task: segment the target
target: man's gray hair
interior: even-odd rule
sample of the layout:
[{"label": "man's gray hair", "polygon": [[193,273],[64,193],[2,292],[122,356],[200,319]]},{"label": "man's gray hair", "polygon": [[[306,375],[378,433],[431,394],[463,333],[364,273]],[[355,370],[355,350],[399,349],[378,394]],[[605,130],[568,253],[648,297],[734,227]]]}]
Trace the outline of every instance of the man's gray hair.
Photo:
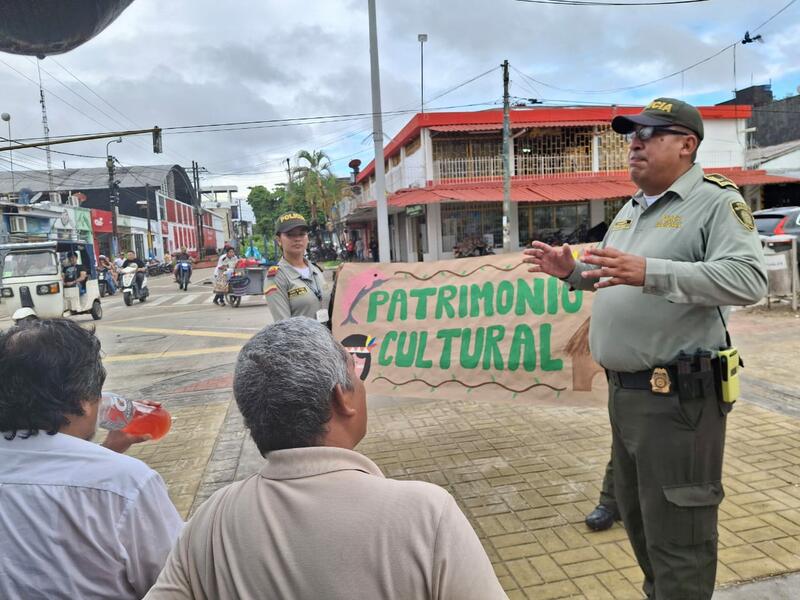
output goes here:
[{"label": "man's gray hair", "polygon": [[275,450],[319,445],[326,432],[326,425],[331,417],[331,393],[337,384],[350,391],[354,387],[348,372],[347,353],[334,339],[326,327],[314,320],[304,317],[295,317],[266,326],[245,344],[238,356],[233,384],[234,396],[253,439],[262,454]]}]

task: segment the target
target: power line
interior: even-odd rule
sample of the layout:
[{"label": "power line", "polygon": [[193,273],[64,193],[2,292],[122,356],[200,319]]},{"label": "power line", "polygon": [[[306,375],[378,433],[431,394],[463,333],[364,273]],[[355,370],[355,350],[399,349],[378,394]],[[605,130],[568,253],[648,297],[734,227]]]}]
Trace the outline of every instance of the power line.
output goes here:
[{"label": "power line", "polygon": [[53,62],[100,100],[135,127],[140,127],[137,123],[123,113],[116,107],[95,91],[65,66],[55,59],[55,57],[50,57]]},{"label": "power line", "polygon": [[[597,94],[616,93],[630,91],[642,88],[666,80],[695,68],[710,61],[734,47],[742,40],[738,40],[715,53],[684,68],[664,76],[639,84],[614,88],[591,90],[574,89],[561,87],[550,84],[532,77],[520,71],[512,66],[512,69],[524,77],[533,82],[555,90],[573,93],[590,94]],[[786,5],[758,26],[750,30],[754,32],[759,30],[768,24],[798,1],[799,0],[790,0]],[[516,0],[521,1],[531,2],[539,0]]]}]

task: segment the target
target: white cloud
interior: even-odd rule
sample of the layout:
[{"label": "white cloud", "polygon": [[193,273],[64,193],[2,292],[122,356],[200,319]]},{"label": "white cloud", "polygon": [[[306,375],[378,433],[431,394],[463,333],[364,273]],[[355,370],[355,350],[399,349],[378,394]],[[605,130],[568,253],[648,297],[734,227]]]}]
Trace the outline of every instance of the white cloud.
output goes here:
[{"label": "white cloud", "polygon": [[[132,126],[58,67],[60,61],[140,127],[179,125],[367,112],[371,111],[366,1],[360,0],[309,0],[300,4],[276,0],[220,3],[213,0],[137,0],[105,31],[72,53],[45,60],[42,65],[69,87],[125,125]],[[715,0],[693,5],[653,8],[601,8],[544,6],[506,0],[408,0],[401,2],[377,1],[383,109],[415,108],[419,101],[419,32],[430,35],[425,47],[426,99],[508,59],[516,69],[559,88],[598,89],[628,87],[672,72],[712,54],[744,35],[784,5],[784,0],[767,0],[757,5],[747,0]],[[113,146],[124,164],[197,161],[214,173],[247,172],[247,176],[224,175],[213,182],[246,185],[283,181],[283,160],[301,148],[325,148],[344,173],[348,157],[356,153],[368,160],[372,148],[369,117],[348,122],[164,137],[165,156],[153,156],[148,137]],[[640,103],[656,95],[710,95],[720,101],[728,98],[734,83],[731,50],[704,65],[663,83],[625,93],[591,95],[565,92],[532,83],[512,70],[512,95],[609,103]],[[737,47],[737,82],[741,86],[797,76],[799,67],[800,5],[795,5],[763,29],[765,43]],[[11,113],[14,137],[39,137],[41,130],[37,88],[0,63],[0,110]],[[45,75],[45,87],[82,111],[84,116],[48,93],[48,110],[52,135],[119,129],[119,125]],[[500,70],[432,103],[441,106],[497,101],[501,94]],[[0,58],[35,79],[35,66],[26,58],[0,54]],[[104,141],[70,146],[69,151],[100,156],[105,151]],[[393,135],[410,117],[387,118],[386,132]],[[73,166],[100,166],[102,161],[59,156]],[[44,153],[31,150],[31,164]]]}]

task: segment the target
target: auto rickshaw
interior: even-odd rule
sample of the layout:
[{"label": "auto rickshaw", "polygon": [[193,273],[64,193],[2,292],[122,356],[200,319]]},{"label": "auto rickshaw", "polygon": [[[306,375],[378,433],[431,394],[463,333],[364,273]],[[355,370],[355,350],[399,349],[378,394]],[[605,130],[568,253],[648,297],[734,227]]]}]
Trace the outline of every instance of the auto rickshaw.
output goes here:
[{"label": "auto rickshaw", "polygon": [[[60,241],[0,244],[0,305],[15,320],[31,316],[31,310],[39,319],[52,318],[88,313],[96,320],[102,319],[102,307],[92,244],[82,242]],[[64,287],[63,274],[69,252],[76,252],[79,264],[85,266],[89,277],[80,285]]]}]

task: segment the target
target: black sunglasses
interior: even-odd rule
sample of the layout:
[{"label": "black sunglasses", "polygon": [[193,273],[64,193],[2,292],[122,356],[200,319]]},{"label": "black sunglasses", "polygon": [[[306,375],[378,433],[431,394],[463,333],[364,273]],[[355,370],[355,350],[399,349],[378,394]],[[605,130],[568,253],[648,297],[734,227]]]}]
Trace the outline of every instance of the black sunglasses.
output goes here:
[{"label": "black sunglasses", "polygon": [[641,141],[646,141],[658,134],[668,134],[686,136],[694,135],[691,133],[685,132],[668,128],[664,126],[645,126],[623,135],[628,143],[632,142],[634,138],[638,138]]}]

